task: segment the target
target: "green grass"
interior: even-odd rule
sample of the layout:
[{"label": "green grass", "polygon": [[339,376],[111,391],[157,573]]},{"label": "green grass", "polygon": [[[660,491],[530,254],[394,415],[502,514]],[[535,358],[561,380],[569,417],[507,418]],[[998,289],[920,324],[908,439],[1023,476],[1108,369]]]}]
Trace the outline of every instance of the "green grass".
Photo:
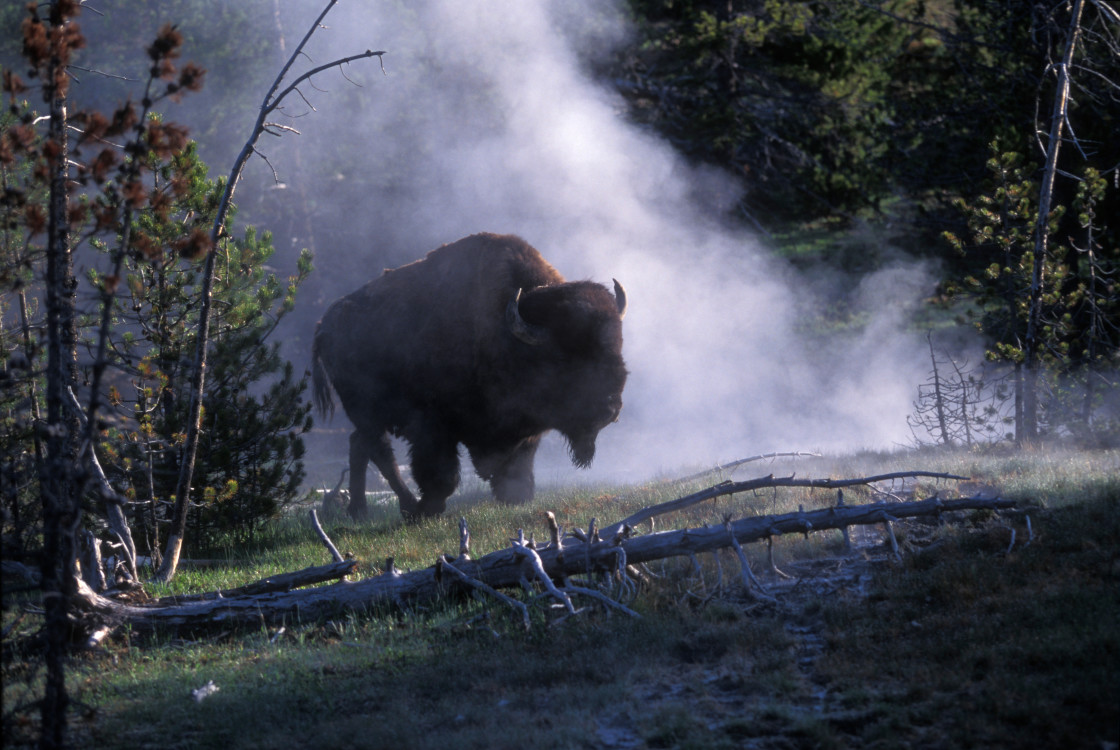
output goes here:
[{"label": "green grass", "polygon": [[[472,598],[417,611],[385,612],[265,630],[212,633],[186,640],[173,634],[137,637],[123,631],[103,649],[75,653],[69,675],[75,706],[71,728],[76,748],[507,747],[789,748],[954,747],[1098,747],[1120,736],[1120,451],[1017,454],[927,453],[865,454],[742,467],[736,479],[766,474],[845,477],[911,469],[962,473],[979,486],[1031,503],[1034,540],[1025,546],[1025,522],[1013,519],[1019,540],[1008,554],[1008,523],[985,513],[970,514],[950,526],[898,525],[899,537],[912,541],[901,564],[872,548],[873,564],[812,578],[779,595],[780,607],[763,605],[743,595],[735,557],[704,555],[701,580],[688,559],[653,564],[656,579],[634,601],[640,620],[592,609],[557,626],[539,609],[526,633],[506,606]],[[722,478],[688,486],[550,489],[528,508],[503,508],[487,501],[454,501],[446,517],[404,527],[389,508],[364,525],[338,521],[326,525],[337,546],[361,560],[359,575],[373,575],[390,555],[401,569],[428,567],[441,552],[458,551],[458,515],[468,518],[475,556],[506,546],[519,527],[546,540],[545,510],[553,510],[564,527],[609,523]],[[236,586],[275,572],[324,563],[328,558],[300,513],[277,523],[252,549],[223,551],[235,566],[183,571],[162,593]],[[39,624],[28,614],[7,639],[4,652],[4,741],[9,748],[30,745],[38,715],[28,707],[40,690],[42,671],[27,635]],[[657,522],[658,529],[721,522],[723,514],[760,514],[829,505],[834,493],[780,490],[728,497]],[[835,558],[842,550],[838,531],[775,540],[778,565]],[[922,481],[914,493],[953,495],[957,483]],[[197,704],[189,692],[211,680],[221,691]],[[765,571],[765,545],[749,546],[756,573]],[[867,490],[845,492],[849,504],[873,499]],[[18,610],[6,606],[2,624],[11,625]]]}]

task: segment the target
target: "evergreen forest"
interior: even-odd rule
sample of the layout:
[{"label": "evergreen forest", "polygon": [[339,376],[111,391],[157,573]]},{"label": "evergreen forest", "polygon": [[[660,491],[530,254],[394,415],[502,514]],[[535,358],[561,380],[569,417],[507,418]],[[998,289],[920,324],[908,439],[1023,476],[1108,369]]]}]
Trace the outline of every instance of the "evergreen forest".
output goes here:
[{"label": "evergreen forest", "polygon": [[[38,570],[43,591],[73,593],[73,561],[111,549],[118,578],[138,581],[145,564],[163,584],[174,578],[180,555],[205,556],[255,542],[269,524],[339,479],[346,430],[313,417],[305,372],[314,322],[333,299],[382,272],[471,231],[511,231],[584,237],[611,220],[580,193],[619,174],[640,176],[637,194],[689,206],[681,236],[710,231],[737,238],[719,256],[728,276],[756,273],[797,289],[803,279],[828,279],[790,304],[806,349],[835,352],[870,329],[861,283],[892,267],[923,267],[935,278],[905,299],[907,332],[928,343],[917,366],[931,375],[905,384],[915,395],[907,420],[915,444],[1023,449],[1052,444],[1115,448],[1120,435],[1120,6],[1108,0],[636,0],[542,4],[544,24],[515,4],[508,8],[510,37],[488,41],[463,12],[438,1],[366,3],[356,10],[336,1],[53,0],[0,7],[0,486],[4,561]],[[61,627],[48,635],[45,710],[66,711]],[[660,275],[713,262],[704,242],[657,252]],[[532,182],[533,164],[550,173],[562,159],[591,178]],[[541,68],[524,49],[553,47],[567,68]],[[64,622],[70,614],[64,597],[43,597],[46,622]],[[595,250],[581,271],[617,260]],[[586,125],[602,110],[612,114],[601,130]]]}]

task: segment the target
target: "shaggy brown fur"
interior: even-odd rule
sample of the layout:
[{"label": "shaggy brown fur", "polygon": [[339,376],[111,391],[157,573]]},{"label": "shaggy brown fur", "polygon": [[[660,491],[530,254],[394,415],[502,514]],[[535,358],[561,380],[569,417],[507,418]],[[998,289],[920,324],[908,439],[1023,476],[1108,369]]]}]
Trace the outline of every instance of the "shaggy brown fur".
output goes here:
[{"label": "shaggy brown fur", "polygon": [[[322,413],[332,411],[331,384],[355,428],[350,441],[350,513],[357,518],[365,514],[365,468],[372,459],[399,498],[405,517],[440,514],[459,481],[458,444],[466,445],[479,476],[489,481],[499,502],[524,503],[534,496],[533,461],[542,433],[554,428],[567,438],[573,463],[584,467],[592,461],[598,431],[617,418],[627,373],[621,354],[621,322],[626,295],[618,284],[614,293],[590,281],[568,282],[525,241],[511,235],[476,234],[433,251],[423,259],[386,273],[332,304],[316,328],[312,354],[313,393]],[[419,501],[403,482],[388,438],[392,433],[409,441],[412,475],[421,492]]]}]

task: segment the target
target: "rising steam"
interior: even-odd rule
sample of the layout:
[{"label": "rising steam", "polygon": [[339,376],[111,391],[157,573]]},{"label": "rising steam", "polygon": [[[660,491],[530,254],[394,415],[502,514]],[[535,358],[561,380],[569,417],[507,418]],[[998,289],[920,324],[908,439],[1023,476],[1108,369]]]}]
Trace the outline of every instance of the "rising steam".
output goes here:
[{"label": "rising steam", "polygon": [[[606,477],[641,476],[773,450],[890,447],[910,439],[905,418],[926,368],[922,337],[905,331],[908,307],[932,281],[928,268],[900,264],[864,280],[860,294],[869,321],[861,334],[807,347],[799,334],[805,312],[820,304],[821,279],[808,280],[771,257],[746,230],[726,228],[715,218],[736,196],[731,180],[709,169],[692,168],[663,141],[625,122],[622,106],[605,86],[593,82],[581,63],[627,35],[621,13],[592,1],[435,0],[406,4],[347,4],[336,9],[318,40],[317,61],[338,50],[387,49],[386,70],[347,71],[364,88],[342,93],[353,110],[340,118],[334,97],[326,114],[301,121],[303,159],[330,164],[332,147],[365,155],[361,163],[346,163],[337,189],[320,191],[365,241],[318,247],[317,265],[333,283],[319,295],[325,302],[350,291],[383,267],[414,259],[435,246],[481,230],[522,234],[569,278],[621,279],[630,294],[624,351],[630,373],[621,420],[600,433],[594,472]],[[546,442],[537,466],[541,479],[574,479],[559,438]],[[347,175],[384,175],[383,190],[371,195],[346,192]],[[319,4],[309,1],[302,16],[311,19]]]},{"label": "rising steam", "polygon": [[[569,279],[621,280],[629,295],[624,352],[630,372],[621,419],[600,433],[591,476],[572,469],[561,437],[547,438],[537,462],[539,480],[569,482],[588,477],[637,478],[774,450],[843,450],[888,447],[910,440],[905,417],[927,369],[924,337],[906,330],[909,308],[931,284],[936,270],[903,261],[863,280],[858,296],[867,323],[860,332],[806,344],[805,322],[845,280],[806,276],[772,257],[749,232],[720,223],[736,198],[735,181],[713,169],[691,166],[656,135],[627,123],[623,102],[586,70],[630,34],[621,3],[598,0],[419,0],[404,2],[340,2],[311,41],[308,66],[369,49],[385,50],[385,74],[374,60],[321,74],[285,110],[302,134],[260,144],[287,187],[274,186],[270,166],[254,161],[237,196],[244,219],[274,230],[282,268],[299,247],[314,245],[317,269],[284,326],[285,354],[300,367],[309,362],[311,330],[329,303],[390,267],[414,260],[439,245],[479,231],[521,234]],[[207,134],[207,103],[257,102],[264,91],[233,70],[214,69],[202,96],[168,114]],[[277,17],[254,25],[263,38],[276,39],[275,71],[323,7],[323,0],[295,0],[276,5]],[[244,131],[204,140],[202,154],[221,173],[231,147],[247,135],[254,112],[247,107]],[[129,9],[108,4],[101,15],[82,22],[92,50],[98,49],[97,35],[113,33],[113,15]],[[96,78],[76,90],[109,102],[137,94]],[[312,455],[346,457],[345,440],[325,451],[311,447]]]}]

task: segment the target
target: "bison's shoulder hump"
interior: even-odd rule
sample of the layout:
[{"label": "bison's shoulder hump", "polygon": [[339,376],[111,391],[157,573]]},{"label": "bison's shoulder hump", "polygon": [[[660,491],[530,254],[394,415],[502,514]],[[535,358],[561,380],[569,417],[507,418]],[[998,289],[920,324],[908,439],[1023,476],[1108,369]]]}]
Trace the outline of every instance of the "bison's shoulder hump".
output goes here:
[{"label": "bison's shoulder hump", "polygon": [[431,251],[422,262],[427,267],[425,272],[446,277],[473,278],[485,287],[495,289],[518,289],[563,283],[564,277],[532,246],[519,236],[488,233],[479,233],[464,238]]}]

